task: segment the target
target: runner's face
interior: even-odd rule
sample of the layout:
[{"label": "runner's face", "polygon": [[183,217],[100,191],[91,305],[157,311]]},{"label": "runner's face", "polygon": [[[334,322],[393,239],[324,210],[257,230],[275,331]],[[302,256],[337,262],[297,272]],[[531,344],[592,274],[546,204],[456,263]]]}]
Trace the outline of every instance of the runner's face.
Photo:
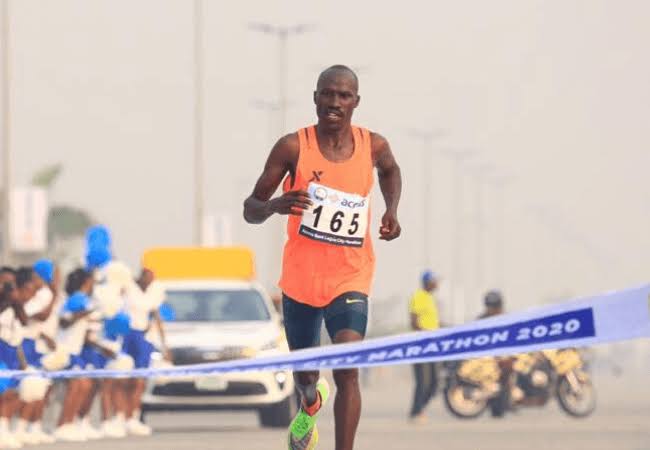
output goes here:
[{"label": "runner's face", "polygon": [[358,106],[360,98],[357,92],[357,85],[355,80],[349,73],[341,72],[335,72],[322,79],[314,93],[314,101],[316,105],[316,110],[319,121],[319,125],[324,125],[326,129],[335,131],[341,129],[346,125],[350,125],[354,109]]}]

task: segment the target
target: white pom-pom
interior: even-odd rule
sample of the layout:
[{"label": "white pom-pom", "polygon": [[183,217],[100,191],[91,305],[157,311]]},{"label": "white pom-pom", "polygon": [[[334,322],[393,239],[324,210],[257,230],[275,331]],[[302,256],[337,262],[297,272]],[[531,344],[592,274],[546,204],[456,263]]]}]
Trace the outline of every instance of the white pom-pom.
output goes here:
[{"label": "white pom-pom", "polygon": [[[170,362],[162,357],[159,353],[155,353],[152,357],[151,362],[151,369],[166,369],[175,366]],[[166,384],[172,380],[172,378],[164,376],[158,376],[152,378],[153,382],[158,385]]]},{"label": "white pom-pom", "polygon": [[121,353],[107,363],[106,368],[110,370],[118,370],[123,371],[132,370],[135,366],[133,358],[131,356]]},{"label": "white pom-pom", "polygon": [[117,261],[111,261],[105,268],[105,274],[107,283],[119,287],[120,289],[125,288],[129,284],[133,282],[133,278],[131,270],[123,262]]},{"label": "white pom-pom", "polygon": [[97,285],[93,290],[93,296],[96,300],[100,308],[102,315],[106,317],[112,317],[122,309],[124,302],[120,294],[120,288],[117,286],[109,284]]},{"label": "white pom-pom", "polygon": [[41,362],[45,370],[52,371],[61,370],[68,366],[70,360],[70,356],[68,352],[61,348],[59,348],[53,352],[47,354],[42,357]]},{"label": "white pom-pom", "polygon": [[26,403],[42,400],[45,396],[50,385],[51,381],[45,378],[34,376],[27,376],[20,381],[19,388],[19,396],[22,401]]}]

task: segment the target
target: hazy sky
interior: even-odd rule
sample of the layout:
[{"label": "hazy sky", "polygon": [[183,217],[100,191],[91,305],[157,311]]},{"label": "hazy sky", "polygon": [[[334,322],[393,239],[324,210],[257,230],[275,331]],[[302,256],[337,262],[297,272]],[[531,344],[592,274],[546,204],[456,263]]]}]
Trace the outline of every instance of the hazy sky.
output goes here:
[{"label": "hazy sky", "polygon": [[[315,24],[315,31],[289,39],[289,130],[315,122],[311,93],[319,70],[337,62],[359,68],[361,102],[355,121],[387,136],[403,169],[404,187],[400,216],[405,235],[393,243],[376,242],[378,266],[374,297],[401,299],[416,286],[417,276],[425,262],[423,207],[431,207],[430,262],[448,280],[453,277],[452,256],[453,165],[442,149],[471,149],[472,157],[463,170],[462,279],[469,293],[499,283],[498,192],[492,185],[484,189],[483,267],[477,276],[475,168],[487,165],[491,173],[508,175],[511,181],[505,188],[505,294],[514,309],[566,295],[588,294],[649,281],[650,168],[650,62],[648,58],[650,3],[643,1],[424,1],[418,2],[334,1],[269,1],[207,2],[205,6],[205,136],[206,210],[232,215],[235,241],[252,246],[258,252],[260,277],[268,286],[277,276],[279,261],[272,253],[280,225],[250,226],[241,219],[241,203],[249,192],[278,133],[269,113],[252,107],[255,100],[274,101],[277,97],[277,41],[246,28],[253,21],[287,24]],[[37,168],[61,161],[66,169],[53,193],[53,202],[80,205],[114,230],[117,253],[135,266],[144,247],[190,244],[192,235],[192,80],[192,1],[11,1],[12,144],[15,182],[24,185]],[[443,130],[432,151],[432,167],[422,167],[423,144],[409,135],[408,129]],[[428,200],[422,195],[425,170],[434,192]],[[383,199],[374,196],[374,216],[382,214]],[[479,307],[479,299],[471,297],[470,315]]]}]

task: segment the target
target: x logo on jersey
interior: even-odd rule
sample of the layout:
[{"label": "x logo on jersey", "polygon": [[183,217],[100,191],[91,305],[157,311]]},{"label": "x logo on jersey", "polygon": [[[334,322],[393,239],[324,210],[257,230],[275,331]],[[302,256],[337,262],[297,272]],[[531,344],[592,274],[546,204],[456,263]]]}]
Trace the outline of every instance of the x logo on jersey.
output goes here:
[{"label": "x logo on jersey", "polygon": [[309,181],[310,182],[316,181],[319,182],[321,181],[320,176],[323,175],[324,171],[312,171],[313,176],[312,177]]}]

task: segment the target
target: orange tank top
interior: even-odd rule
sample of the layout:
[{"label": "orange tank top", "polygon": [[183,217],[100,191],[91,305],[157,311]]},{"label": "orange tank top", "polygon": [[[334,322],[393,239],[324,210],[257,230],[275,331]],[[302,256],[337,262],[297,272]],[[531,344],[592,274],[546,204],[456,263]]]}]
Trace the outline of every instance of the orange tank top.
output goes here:
[{"label": "orange tank top", "polygon": [[296,301],[317,307],[323,307],[345,292],[355,291],[369,295],[374,272],[375,258],[370,235],[370,194],[373,184],[373,171],[370,132],[366,129],[353,126],[354,153],[347,161],[333,162],[326,159],[319,149],[315,125],[298,131],[300,148],[293,186],[290,177],[286,178],[282,190],[303,190],[309,192],[313,205],[301,216],[289,216],[287,230],[289,236],[284,249],[282,273],[279,285],[284,293]]}]

